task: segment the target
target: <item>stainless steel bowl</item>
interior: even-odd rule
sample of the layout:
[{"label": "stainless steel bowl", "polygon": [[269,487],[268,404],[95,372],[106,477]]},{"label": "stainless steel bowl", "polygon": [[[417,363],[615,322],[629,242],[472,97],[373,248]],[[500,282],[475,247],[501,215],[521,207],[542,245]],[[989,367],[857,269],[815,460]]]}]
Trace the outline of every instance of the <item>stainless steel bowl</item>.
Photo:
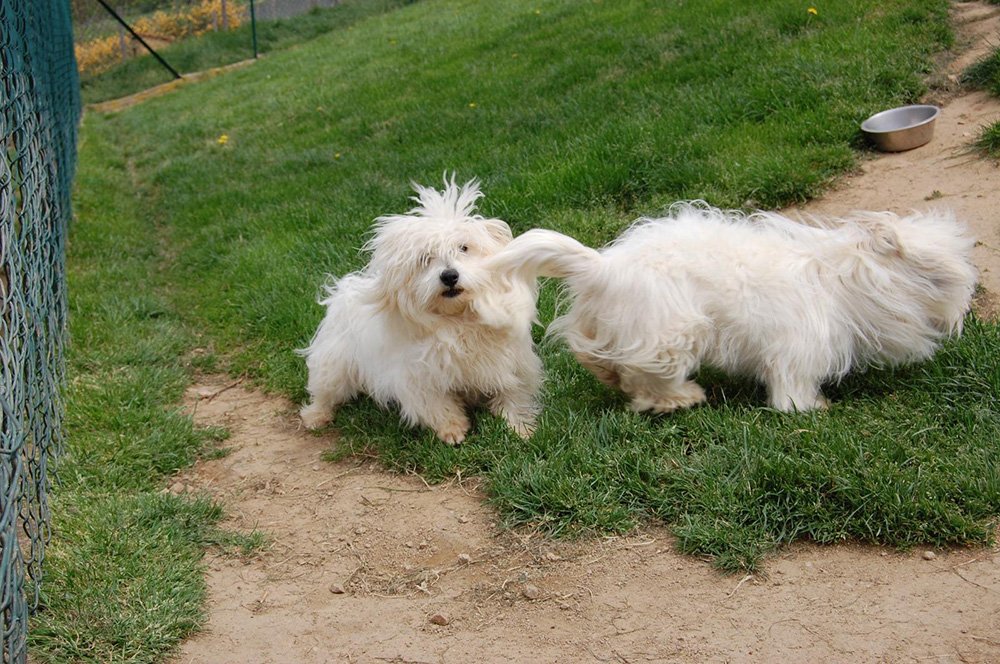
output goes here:
[{"label": "stainless steel bowl", "polygon": [[928,143],[933,135],[935,121],[940,112],[938,107],[931,105],[910,105],[884,111],[871,116],[861,124],[861,130],[874,144],[879,150],[887,152],[897,152],[912,149]]}]

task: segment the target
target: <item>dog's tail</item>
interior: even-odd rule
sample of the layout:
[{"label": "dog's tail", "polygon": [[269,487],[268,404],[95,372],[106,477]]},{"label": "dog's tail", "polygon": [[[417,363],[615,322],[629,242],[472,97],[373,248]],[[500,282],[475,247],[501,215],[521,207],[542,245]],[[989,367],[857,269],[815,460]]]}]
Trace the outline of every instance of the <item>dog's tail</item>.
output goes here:
[{"label": "dog's tail", "polygon": [[573,278],[592,272],[601,259],[600,253],[584,245],[573,238],[551,230],[533,229],[515,238],[502,249],[489,259],[488,266],[500,274],[526,281],[532,281],[539,277]]}]

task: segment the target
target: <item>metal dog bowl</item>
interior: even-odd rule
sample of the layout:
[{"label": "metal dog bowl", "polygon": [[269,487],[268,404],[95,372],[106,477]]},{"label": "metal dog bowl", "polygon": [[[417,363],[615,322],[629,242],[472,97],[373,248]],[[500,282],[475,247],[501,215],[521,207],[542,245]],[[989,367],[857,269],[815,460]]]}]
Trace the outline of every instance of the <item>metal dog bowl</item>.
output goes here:
[{"label": "metal dog bowl", "polygon": [[871,116],[861,124],[861,130],[875,145],[879,150],[887,152],[896,152],[908,150],[921,146],[929,142],[933,135],[935,121],[940,112],[938,107],[931,105],[910,105],[884,111]]}]

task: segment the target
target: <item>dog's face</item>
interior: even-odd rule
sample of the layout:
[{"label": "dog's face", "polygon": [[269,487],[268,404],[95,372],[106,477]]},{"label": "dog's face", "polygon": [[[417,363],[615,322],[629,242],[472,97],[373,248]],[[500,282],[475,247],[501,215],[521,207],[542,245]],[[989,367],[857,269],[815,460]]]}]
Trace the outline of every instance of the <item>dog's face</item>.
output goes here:
[{"label": "dog's face", "polygon": [[378,295],[384,306],[395,309],[410,321],[429,323],[429,318],[437,316],[457,317],[474,310],[476,300],[494,287],[494,275],[482,265],[486,259],[511,241],[511,232],[506,223],[500,220],[477,217],[459,219],[400,216],[381,219],[375,234],[366,246],[372,252],[368,269],[377,279]]}]

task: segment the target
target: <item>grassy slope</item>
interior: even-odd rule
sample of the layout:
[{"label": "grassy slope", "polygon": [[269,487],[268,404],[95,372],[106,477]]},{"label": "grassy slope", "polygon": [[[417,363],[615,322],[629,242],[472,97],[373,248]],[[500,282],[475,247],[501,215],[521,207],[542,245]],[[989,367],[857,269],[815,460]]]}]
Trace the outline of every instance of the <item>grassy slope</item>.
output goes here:
[{"label": "grassy slope", "polygon": [[[925,56],[948,41],[944,2],[832,3],[813,16],[784,2],[706,3],[427,0],[265,59],[254,66],[147,103],[107,121],[130,151],[145,183],[142,203],[170,237],[173,304],[239,372],[247,371],[267,387],[301,399],[304,369],[291,350],[307,341],[321,314],[312,300],[325,271],[344,273],[364,262],[356,253],[372,217],[407,208],[407,181],[436,182],[447,169],[485,180],[484,213],[506,217],[518,232],[534,225],[563,229],[592,244],[607,241],[639,213],[655,212],[674,199],[700,197],[722,205],[776,205],[806,198],[852,164],[857,122],[872,111],[917,98]],[[768,546],[802,536],[827,541],[850,537],[894,543],[983,541],[1000,506],[997,398],[1000,388],[996,327],[971,321],[964,341],[950,344],[934,363],[901,373],[874,372],[833,389],[836,405],[827,413],[787,417],[764,411],[755,386],[713,377],[712,406],[660,419],[628,413],[620,396],[601,387],[558,348],[543,348],[549,379],[540,431],[522,443],[482,412],[471,440],[460,449],[447,449],[423,431],[410,431],[363,399],[344,410],[336,420],[351,447],[372,446],[391,465],[443,478],[459,469],[488,476],[494,500],[510,523],[539,523],[554,531],[623,530],[650,516],[674,523],[684,549],[715,555],[723,567],[753,566]],[[552,287],[542,293],[541,318],[552,317]]]}]

